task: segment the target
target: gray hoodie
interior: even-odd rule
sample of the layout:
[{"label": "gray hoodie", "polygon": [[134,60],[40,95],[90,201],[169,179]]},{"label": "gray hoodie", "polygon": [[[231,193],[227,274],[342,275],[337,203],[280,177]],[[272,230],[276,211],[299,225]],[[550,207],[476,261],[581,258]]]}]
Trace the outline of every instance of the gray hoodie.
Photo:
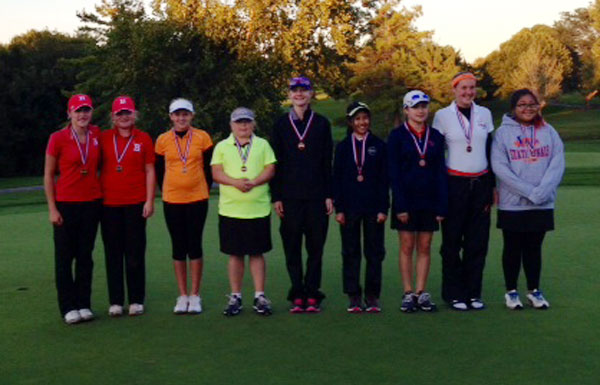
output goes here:
[{"label": "gray hoodie", "polygon": [[556,130],[547,123],[535,130],[532,126],[523,127],[511,117],[504,115],[501,126],[496,130],[492,146],[491,157],[492,168],[497,178],[497,187],[499,195],[499,202],[498,206],[499,210],[518,211],[540,209],[553,209],[557,188],[563,176],[565,165],[563,144]]}]

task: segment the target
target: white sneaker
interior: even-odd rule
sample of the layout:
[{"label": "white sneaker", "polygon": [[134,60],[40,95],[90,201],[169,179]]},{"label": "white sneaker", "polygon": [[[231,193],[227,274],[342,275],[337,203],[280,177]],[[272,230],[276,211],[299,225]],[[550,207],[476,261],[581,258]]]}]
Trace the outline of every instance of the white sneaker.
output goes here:
[{"label": "white sneaker", "polygon": [[177,298],[176,306],[174,308],[174,313],[177,314],[182,314],[187,313],[188,309],[188,296],[186,295],[182,295]]},{"label": "white sneaker", "polygon": [[469,304],[470,308],[474,310],[481,310],[485,309],[485,305],[483,301],[479,298],[471,298]]},{"label": "white sneaker", "polygon": [[543,296],[542,292],[537,289],[534,289],[533,291],[527,294],[527,297],[531,306],[535,308],[536,309],[545,309],[549,308],[549,304],[547,300]]},{"label": "white sneaker", "polygon": [[129,315],[131,316],[135,316],[142,315],[144,312],[144,305],[142,304],[134,303],[129,305]]},{"label": "white sneaker", "polygon": [[202,312],[202,302],[201,298],[197,295],[192,295],[188,297],[189,301],[189,305],[187,310],[189,314],[190,313],[194,314],[198,314]]},{"label": "white sneaker", "polygon": [[452,309],[459,311],[466,311],[469,309],[466,303],[459,300],[453,300],[450,305]]},{"label": "white sneaker", "polygon": [[85,321],[89,321],[93,319],[94,317],[94,315],[92,311],[88,308],[83,308],[85,309],[80,309],[79,312],[80,315],[82,320]]},{"label": "white sneaker", "polygon": [[523,305],[521,301],[520,300],[519,293],[515,290],[511,290],[505,294],[506,307],[509,309],[514,310],[519,310],[523,309]]},{"label": "white sneaker", "polygon": [[122,315],[123,313],[123,307],[120,305],[118,305],[114,304],[109,307],[108,313],[110,317],[118,317]]},{"label": "white sneaker", "polygon": [[71,310],[64,315],[64,319],[65,323],[69,324],[73,324],[81,322],[82,320],[80,313],[76,310]]}]

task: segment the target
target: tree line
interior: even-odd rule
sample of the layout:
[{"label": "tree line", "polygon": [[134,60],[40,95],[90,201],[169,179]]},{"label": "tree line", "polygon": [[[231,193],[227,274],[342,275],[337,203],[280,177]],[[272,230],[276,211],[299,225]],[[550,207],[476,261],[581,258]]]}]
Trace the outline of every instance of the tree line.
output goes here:
[{"label": "tree line", "polygon": [[74,93],[90,93],[95,103],[94,122],[102,127],[110,126],[110,104],[117,95],[126,94],[135,98],[139,112],[139,126],[155,137],[169,126],[167,107],[172,98],[182,96],[195,101],[197,110],[195,126],[208,130],[217,140],[228,132],[228,114],[235,107],[243,105],[254,109],[265,135],[281,108],[288,78],[297,75],[309,76],[324,92],[336,98],[360,98],[369,102],[376,113],[391,121],[404,93],[413,88],[425,90],[439,106],[451,101],[450,78],[460,70],[472,70],[480,80],[480,96],[485,99],[504,98],[517,88],[528,87],[536,91],[543,101],[549,101],[565,92],[577,91],[587,94],[600,85],[600,0],[563,15],[553,26],[540,25],[523,29],[489,55],[471,64],[465,62],[457,49],[434,43],[431,31],[419,31],[414,23],[422,14],[420,7],[406,9],[399,0],[349,2],[345,0],[153,0],[151,13],[146,12],[142,0],[102,0],[93,12],[79,14],[83,27],[73,36],[45,31],[32,31],[16,37],[8,45],[0,45],[0,78],[4,86],[0,90],[0,177],[42,174],[44,150],[48,135],[66,123],[66,100]]}]

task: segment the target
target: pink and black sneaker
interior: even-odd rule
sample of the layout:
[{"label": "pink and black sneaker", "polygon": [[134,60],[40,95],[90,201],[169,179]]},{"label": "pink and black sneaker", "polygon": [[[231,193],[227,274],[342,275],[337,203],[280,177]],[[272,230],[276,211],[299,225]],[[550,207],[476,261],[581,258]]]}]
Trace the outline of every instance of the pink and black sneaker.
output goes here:
[{"label": "pink and black sneaker", "polygon": [[292,305],[290,308],[290,313],[298,314],[299,313],[303,313],[305,310],[304,306],[304,302],[302,298],[297,298],[292,301]]},{"label": "pink and black sneaker", "polygon": [[320,304],[318,300],[314,298],[308,298],[306,302],[306,306],[305,311],[309,313],[318,313],[321,311]]}]

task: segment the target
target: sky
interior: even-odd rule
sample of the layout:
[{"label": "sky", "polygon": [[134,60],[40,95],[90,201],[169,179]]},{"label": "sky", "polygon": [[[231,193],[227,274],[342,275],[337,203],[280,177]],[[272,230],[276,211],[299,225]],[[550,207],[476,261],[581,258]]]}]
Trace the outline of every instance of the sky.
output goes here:
[{"label": "sky", "polygon": [[[444,45],[450,45],[459,50],[468,62],[472,62],[479,57],[485,57],[523,28],[531,27],[537,24],[551,25],[560,18],[560,13],[589,5],[592,0],[416,0],[403,0],[402,4],[407,7],[422,5],[423,15],[417,20],[416,25],[419,30],[434,31],[434,42]],[[95,6],[101,0],[0,0],[0,44],[7,44],[15,36],[26,32],[31,29],[45,29],[72,34],[80,24],[75,12],[82,10],[93,11]]]}]

